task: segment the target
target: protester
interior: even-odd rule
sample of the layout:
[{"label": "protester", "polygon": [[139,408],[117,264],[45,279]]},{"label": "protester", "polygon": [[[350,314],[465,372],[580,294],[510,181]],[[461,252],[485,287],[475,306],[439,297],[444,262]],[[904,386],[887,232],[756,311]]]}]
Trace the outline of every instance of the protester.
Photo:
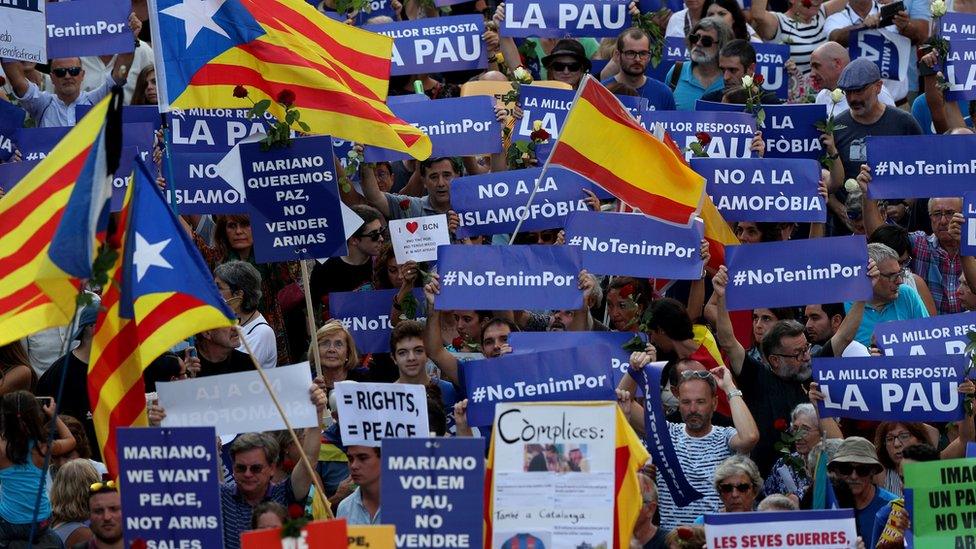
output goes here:
[{"label": "protester", "polygon": [[103,480],[90,485],[89,507],[90,511],[90,529],[93,536],[87,543],[83,542],[75,545],[72,549],[120,549],[124,548],[123,532],[124,526],[122,504],[116,481],[107,479],[103,475]]},{"label": "protester", "polygon": [[[843,71],[850,62],[850,55],[847,49],[836,41],[828,41],[817,47],[811,54],[810,67],[810,78],[812,82],[819,90],[816,96],[816,103],[828,105],[828,109],[836,116],[849,109],[845,93],[834,94],[833,90],[838,89],[838,82]],[[894,108],[896,102],[883,82],[882,87],[877,99],[884,104]],[[849,6],[844,11],[834,14],[831,18],[840,16],[852,10]]]},{"label": "protester", "polygon": [[801,74],[805,76],[810,72],[810,56],[817,46],[828,40],[825,25],[828,17],[844,9],[848,0],[829,0],[822,3],[799,0],[789,0],[790,7],[784,13],[767,11],[768,0],[758,0],[751,4],[752,23],[762,40],[788,44],[790,48],[790,57]]},{"label": "protester", "polygon": [[234,260],[218,265],[214,272],[216,285],[223,298],[237,315],[240,323],[240,329],[247,346],[243,343],[236,349],[247,354],[249,349],[262,368],[273,368],[278,364],[276,337],[274,331],[257,308],[261,298],[261,274],[256,268],[247,262]]},{"label": "protester", "polygon": [[[756,51],[748,41],[737,38],[726,43],[719,52],[719,68],[722,72],[724,86],[721,90],[711,91],[702,96],[702,101],[722,102],[724,96],[731,90],[742,85],[744,75],[754,78],[756,67]],[[773,93],[764,91],[760,99],[760,103],[780,103]]]},{"label": "protester", "polygon": [[141,70],[138,74],[132,94],[131,104],[136,106],[143,105],[154,105],[158,103],[158,96],[156,76],[154,66],[148,65]]},{"label": "protester", "polygon": [[732,38],[732,32],[722,19],[712,17],[698,21],[687,36],[690,62],[676,62],[664,80],[673,91],[677,110],[688,111],[695,110],[695,103],[707,93],[720,90],[724,85],[719,64],[719,52]]},{"label": "protester", "polygon": [[685,38],[690,34],[695,26],[704,15],[704,2],[701,0],[684,0],[684,9],[674,12],[668,20],[665,35],[671,37],[676,37]]},{"label": "protester", "polygon": [[336,514],[336,518],[345,518],[348,525],[372,525],[381,523],[380,511],[380,481],[381,463],[380,448],[354,445],[350,445],[347,450],[349,461],[350,477],[357,487],[353,493],[341,501]]},{"label": "protester", "polygon": [[73,460],[60,467],[51,486],[50,499],[52,512],[51,517],[51,528],[67,547],[90,540],[93,534],[87,524],[90,518],[89,499],[89,489],[92,484],[99,481],[101,476],[87,460]]},{"label": "protester", "polygon": [[383,221],[383,217],[377,209],[364,205],[352,206],[353,211],[362,219],[363,223],[347,240],[348,253],[344,256],[336,256],[315,265],[311,272],[309,284],[313,303],[324,305],[323,318],[328,318],[328,294],[334,292],[352,291],[372,280],[373,274],[373,259],[380,254],[383,244],[389,237],[389,232]]},{"label": "protester", "polygon": [[874,445],[863,437],[846,437],[827,466],[832,478],[841,481],[849,487],[853,497],[855,517],[858,536],[864,539],[870,539],[874,525],[875,516],[881,507],[898,497],[894,494],[875,485],[874,476],[883,471],[883,466],[877,458],[877,453]]},{"label": "protester", "polygon": [[748,22],[741,6],[736,1],[730,0],[705,0],[703,7],[705,17],[717,17],[725,22],[732,30],[734,39],[752,42],[761,43],[762,41]]},{"label": "protester", "polygon": [[280,528],[288,517],[286,509],[281,504],[268,501],[255,506],[252,516],[251,530],[273,528]]},{"label": "protester", "polygon": [[[910,526],[910,520],[905,509],[905,498],[899,498],[888,503],[879,510],[875,517],[873,532],[871,542],[871,547],[883,547],[890,546],[899,547],[904,546],[904,534]],[[932,445],[922,442],[905,447],[902,452],[902,463],[918,463],[938,461],[941,457],[938,451]],[[898,513],[893,512],[896,502],[900,508]]]},{"label": "protester", "polygon": [[240,334],[237,327],[223,327],[202,332],[195,337],[197,357],[189,356],[186,361],[187,372],[190,377],[202,377],[250,371],[255,368],[251,356],[238,350],[242,345]]},{"label": "protester", "polygon": [[[863,317],[860,322],[855,339],[862,344],[869,347],[873,346],[872,339],[875,326],[880,322],[921,318],[928,318],[928,313],[918,293],[904,283],[904,272],[898,262],[898,255],[889,247],[879,243],[870,243],[868,247],[868,254],[877,269],[877,276],[872,278],[873,298],[864,305]],[[849,316],[854,304],[846,304],[845,307]]]},{"label": "protester", "polygon": [[[938,444],[940,433],[932,427],[922,423],[889,421],[880,423],[875,432],[874,445],[879,449],[878,456],[885,469],[875,480],[879,486],[898,496],[902,496],[904,488],[904,475],[902,461],[903,449],[921,443]],[[957,422],[958,434],[940,451],[940,459],[952,459],[965,457],[967,443],[974,441],[974,428],[972,414],[967,414],[962,421]],[[972,393],[972,381],[968,380],[960,384],[959,392]]]},{"label": "protester", "polygon": [[[899,225],[888,223],[878,227],[870,234],[868,243],[877,242],[890,246],[899,256],[899,263],[905,271],[904,283],[917,291],[925,304],[927,310],[931,316],[938,314],[934,299],[926,281],[911,269],[913,262],[913,241],[906,229]],[[893,212],[897,212],[901,208],[905,208],[904,214],[910,212],[911,207],[906,201],[898,205],[888,204],[885,210],[889,220],[894,220]],[[950,223],[950,234],[954,227]],[[858,199],[864,199],[862,194]]]},{"label": "protester", "polygon": [[632,28],[625,31],[618,36],[612,59],[619,65],[620,70],[615,76],[604,81],[603,85],[608,85],[614,82],[630,86],[636,90],[639,96],[645,98],[648,102],[648,106],[654,110],[674,110],[675,106],[674,97],[670,88],[660,81],[644,75],[651,58],[650,38],[644,31],[638,28]]},{"label": "protester", "polygon": [[21,341],[15,341],[0,347],[0,396],[19,390],[32,391],[37,381],[37,376],[30,365],[30,361]]},{"label": "protester", "polygon": [[748,512],[754,510],[763,482],[756,464],[746,456],[736,455],[728,458],[718,465],[714,474],[714,486],[722,502],[722,512]]},{"label": "protester", "polygon": [[419,162],[419,166],[411,180],[418,178],[426,195],[421,198],[404,194],[396,194],[382,191],[378,188],[375,174],[369,168],[362,170],[362,188],[366,200],[387,219],[398,219],[446,213],[451,209],[450,194],[450,186],[453,179],[462,175],[463,167],[458,159],[448,157],[432,158]]},{"label": "protester", "polygon": [[792,441],[792,452],[777,459],[765,481],[762,491],[768,496],[778,494],[791,496],[790,500],[797,506],[812,483],[805,469],[805,464],[812,449],[818,445],[824,437],[815,406],[807,401],[797,405],[791,412],[788,433]]},{"label": "protester", "polygon": [[347,380],[351,372],[358,367],[359,359],[355,343],[351,335],[338,320],[329,320],[316,332],[316,344],[310,345],[307,358],[310,365],[314,367],[315,363],[314,353],[318,353],[325,388],[326,392],[331,393],[335,383]]},{"label": "protester", "polygon": [[645,549],[666,549],[665,540],[667,532],[654,523],[654,519],[658,509],[658,492],[653,480],[644,473],[637,473],[640,486],[642,499],[642,506],[635,525],[631,543],[631,547],[637,547]]}]

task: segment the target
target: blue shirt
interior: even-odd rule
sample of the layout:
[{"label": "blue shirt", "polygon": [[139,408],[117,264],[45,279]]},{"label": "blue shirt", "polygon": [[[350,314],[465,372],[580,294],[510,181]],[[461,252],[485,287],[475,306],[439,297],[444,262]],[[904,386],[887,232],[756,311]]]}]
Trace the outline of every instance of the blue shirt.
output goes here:
[{"label": "blue shirt", "polygon": [[[916,290],[902,283],[899,287],[898,297],[893,301],[884,305],[878,310],[869,304],[865,304],[863,318],[854,340],[870,347],[875,325],[882,322],[923,318],[929,317],[928,311]],[[849,302],[845,304],[845,309],[848,313],[853,303]]]},{"label": "blue shirt", "polygon": [[[724,89],[724,80],[720,73],[708,88],[705,88],[697,78],[692,74],[692,61],[683,61],[681,68],[681,72],[677,84],[673,93],[677,110],[690,111],[695,110],[695,102],[707,93]],[[675,67],[672,66],[665,79],[666,82],[671,82],[673,73]]]},{"label": "blue shirt", "polygon": [[[662,82],[650,77],[646,77],[644,84],[636,89],[639,94],[648,101],[648,109],[653,110],[675,110],[675,101],[674,96],[670,88]],[[601,82],[605,86],[616,82],[616,77],[612,77]]]},{"label": "blue shirt", "polygon": [[[32,440],[28,444],[28,449],[26,462],[22,464],[14,464],[0,470],[0,517],[11,524],[26,525],[32,524],[35,498],[41,479],[41,471],[33,462],[32,451],[36,443]],[[46,486],[41,495],[40,508],[37,519],[42,521],[50,517],[51,513],[49,494],[49,488]]]},{"label": "blue shirt", "polygon": [[381,523],[381,508],[377,508],[375,517],[370,517],[369,513],[362,502],[361,487],[357,487],[355,491],[340,502],[337,508],[336,518],[345,518],[348,525],[372,525]]},{"label": "blue shirt", "polygon": [[[857,533],[866,543],[871,540],[873,535],[876,517],[884,506],[890,502],[898,498],[898,496],[879,487],[876,487],[876,494],[872,501],[863,509],[855,509],[855,516]],[[868,547],[874,547],[873,543]]]},{"label": "blue shirt", "polygon": [[[912,105],[912,114],[920,126],[924,135],[930,135],[935,134],[930,110],[926,100],[926,94],[922,92],[914,101]],[[960,111],[964,117],[964,121],[968,126],[972,127],[972,120],[970,119],[968,101],[959,101],[958,104]]]}]

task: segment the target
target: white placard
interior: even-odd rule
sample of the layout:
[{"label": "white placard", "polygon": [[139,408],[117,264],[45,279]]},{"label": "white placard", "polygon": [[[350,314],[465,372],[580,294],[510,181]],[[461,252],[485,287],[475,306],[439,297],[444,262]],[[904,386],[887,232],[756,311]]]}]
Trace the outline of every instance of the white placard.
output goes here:
[{"label": "white placard", "polygon": [[437,246],[450,244],[450,237],[445,213],[437,215],[412,218],[389,220],[389,226],[391,241],[397,262],[401,265],[407,261],[412,260],[417,262],[436,261],[437,257]]},{"label": "white placard", "polygon": [[[215,426],[217,433],[238,433],[280,430],[287,428],[257,371],[252,371],[189,379],[172,382],[158,382],[157,389],[159,403],[167,412],[161,426]],[[269,369],[265,373],[293,429],[318,426],[316,410],[309,397],[312,380],[309,362]]]},{"label": "white placard", "polygon": [[718,549],[752,547],[788,547],[792,549],[846,549],[856,547],[857,531],[853,511],[849,509],[832,510],[732,513],[709,514],[704,517],[707,546]]},{"label": "white placard", "polygon": [[5,0],[0,7],[0,57],[42,63],[48,63],[46,44],[47,39],[45,9],[46,0]]},{"label": "white placard", "polygon": [[344,445],[358,445],[380,447],[382,438],[425,438],[430,436],[426,391],[422,385],[409,384],[369,383],[353,383],[341,382],[334,385],[342,440]]}]

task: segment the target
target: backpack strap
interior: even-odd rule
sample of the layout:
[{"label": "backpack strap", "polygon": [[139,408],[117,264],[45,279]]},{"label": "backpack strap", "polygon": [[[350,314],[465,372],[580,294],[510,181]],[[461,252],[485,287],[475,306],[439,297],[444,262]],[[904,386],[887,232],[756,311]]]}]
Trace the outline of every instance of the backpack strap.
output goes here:
[{"label": "backpack strap", "polygon": [[680,79],[681,73],[683,69],[683,61],[680,60],[675,62],[672,70],[672,74],[668,84],[673,92],[676,88]]}]

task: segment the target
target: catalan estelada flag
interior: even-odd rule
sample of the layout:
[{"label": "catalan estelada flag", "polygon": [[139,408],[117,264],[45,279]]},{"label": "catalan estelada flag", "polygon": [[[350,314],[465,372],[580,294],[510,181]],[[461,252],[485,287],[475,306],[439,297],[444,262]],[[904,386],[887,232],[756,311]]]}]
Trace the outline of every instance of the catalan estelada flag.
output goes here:
[{"label": "catalan estelada flag", "polygon": [[111,95],[94,106],[45,158],[0,200],[0,346],[41,330],[68,324],[75,312],[76,301],[82,281],[92,274],[92,260],[107,222],[107,202],[111,192],[111,182],[106,176],[104,129]]},{"label": "catalan estelada flag", "polygon": [[147,426],[145,391],[142,374],[147,365],[179,341],[202,331],[236,324],[236,317],[223,301],[199,252],[166,203],[152,173],[141,159],[137,159],[135,173],[118,219],[117,230],[121,232],[121,252],[110,274],[111,280],[102,297],[103,309],[96,324],[88,372],[88,388],[95,429],[104,462],[113,476],[118,474],[115,435],[117,427]]},{"label": "catalan estelada flag", "polygon": [[648,215],[664,221],[689,226],[697,216],[705,185],[704,179],[683,163],[676,161],[665,145],[648,133],[629,113],[616,97],[595,79],[587,75],[581,84],[574,103],[561,128],[558,141],[554,146],[547,165],[558,165],[575,172],[599,185],[624,202]]},{"label": "catalan estelada flag", "polygon": [[274,100],[286,89],[295,93],[294,105],[313,133],[334,135],[349,140],[405,152],[418,159],[426,159],[431,153],[431,140],[421,131],[393,115],[386,105],[393,42],[391,38],[337,22],[320,13],[304,0],[150,0],[150,14],[161,111],[191,108],[250,108],[250,101],[232,96],[236,85],[246,86],[253,101],[270,100],[272,113],[282,119],[284,112]]}]

